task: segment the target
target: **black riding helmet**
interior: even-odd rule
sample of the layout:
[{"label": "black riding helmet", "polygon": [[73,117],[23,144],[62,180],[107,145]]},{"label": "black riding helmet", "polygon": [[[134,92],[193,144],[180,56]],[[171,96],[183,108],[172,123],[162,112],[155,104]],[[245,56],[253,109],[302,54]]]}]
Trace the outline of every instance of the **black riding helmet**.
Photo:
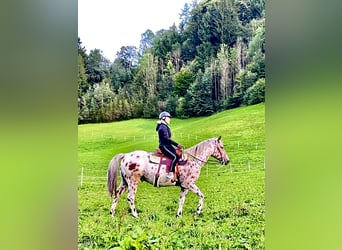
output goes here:
[{"label": "black riding helmet", "polygon": [[161,112],[159,115],[159,119],[163,119],[165,117],[170,117],[171,118],[172,117],[169,112],[165,111]]}]

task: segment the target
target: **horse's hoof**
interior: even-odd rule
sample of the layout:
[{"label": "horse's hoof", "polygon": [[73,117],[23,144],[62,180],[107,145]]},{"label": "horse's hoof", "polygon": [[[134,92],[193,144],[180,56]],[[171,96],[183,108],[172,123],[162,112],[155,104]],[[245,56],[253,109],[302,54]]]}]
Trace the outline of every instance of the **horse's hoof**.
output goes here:
[{"label": "horse's hoof", "polygon": [[110,210],[110,213],[108,213],[112,216],[110,217],[114,217],[114,215],[115,213]]}]

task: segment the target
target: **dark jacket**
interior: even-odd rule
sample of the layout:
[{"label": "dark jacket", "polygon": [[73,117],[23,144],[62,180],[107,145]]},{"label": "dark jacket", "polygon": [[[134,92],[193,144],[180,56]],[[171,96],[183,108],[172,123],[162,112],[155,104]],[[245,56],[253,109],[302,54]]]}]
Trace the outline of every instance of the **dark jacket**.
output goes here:
[{"label": "dark jacket", "polygon": [[178,144],[178,143],[172,140],[171,137],[171,133],[170,129],[166,124],[162,123],[158,123],[156,129],[157,133],[158,131],[159,141],[159,145],[172,145],[177,146]]}]

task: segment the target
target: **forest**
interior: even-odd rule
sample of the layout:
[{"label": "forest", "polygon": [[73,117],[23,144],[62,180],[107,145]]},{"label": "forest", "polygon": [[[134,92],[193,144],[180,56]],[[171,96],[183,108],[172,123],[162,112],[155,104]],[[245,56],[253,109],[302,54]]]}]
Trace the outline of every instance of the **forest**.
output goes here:
[{"label": "forest", "polygon": [[86,48],[82,46],[82,40],[78,36],[78,123],[95,123],[116,121],[137,118],[156,118],[161,111],[166,110],[174,117],[184,118],[210,115],[227,109],[264,102],[265,98],[265,0],[193,0],[191,4],[186,3],[180,11],[180,21],[178,25],[173,24],[167,29],[160,30],[154,33],[149,28],[142,34],[139,47],[131,46],[123,46],[117,51],[115,61],[111,62],[105,57],[100,49],[93,49],[87,55]]}]

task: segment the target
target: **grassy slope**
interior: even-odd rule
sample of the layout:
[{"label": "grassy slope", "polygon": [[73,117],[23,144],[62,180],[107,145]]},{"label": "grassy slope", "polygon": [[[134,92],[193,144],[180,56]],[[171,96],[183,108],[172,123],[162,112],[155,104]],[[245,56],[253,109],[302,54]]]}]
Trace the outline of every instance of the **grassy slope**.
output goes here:
[{"label": "grassy slope", "polygon": [[[197,184],[205,195],[204,209],[201,216],[195,218],[193,214],[197,206],[198,199],[196,195],[189,193],[184,206],[182,218],[174,219],[178,207],[179,187],[165,188],[155,188],[144,182],[139,185],[136,200],[136,206],[140,215],[140,220],[135,220],[130,214],[125,194],[120,198],[115,218],[111,218],[108,213],[111,203],[106,192],[106,172],[109,160],[117,153],[141,149],[148,151],[154,151],[157,145],[157,139],[155,131],[156,120],[137,119],[133,120],[102,124],[79,125],[79,174],[82,166],[86,169],[83,186],[79,186],[79,249],[89,248],[104,249],[120,245],[122,250],[124,245],[143,244],[150,246],[156,246],[162,249],[172,246],[181,249],[194,248],[198,249],[205,248],[209,249],[226,248],[245,248],[260,249],[264,248],[264,171],[263,166],[265,129],[264,124],[264,104],[225,111],[208,117],[194,118],[184,120],[172,119],[173,138],[184,146],[189,147],[205,139],[221,135],[224,141],[233,166],[233,172],[229,171],[229,166],[223,167],[216,163],[208,163],[202,170],[201,176]],[[249,172],[245,165],[241,168],[235,168],[235,164],[248,162],[259,162],[258,166]]]},{"label": "grassy slope", "polygon": [[[244,107],[226,111],[207,117],[184,119],[172,119],[170,126],[173,134],[173,139],[185,146],[186,148],[194,145],[203,140],[221,135],[232,162],[236,161],[229,152],[245,146],[248,151],[248,146],[254,147],[257,142],[259,148],[264,148],[265,129],[264,118],[264,103],[252,106]],[[156,120],[139,119],[101,124],[95,124],[79,125],[79,134],[78,138],[79,150],[79,165],[91,169],[106,169],[108,162],[115,154],[123,152],[128,152],[139,149],[150,151],[154,151],[158,144],[158,140],[155,130]]]}]

